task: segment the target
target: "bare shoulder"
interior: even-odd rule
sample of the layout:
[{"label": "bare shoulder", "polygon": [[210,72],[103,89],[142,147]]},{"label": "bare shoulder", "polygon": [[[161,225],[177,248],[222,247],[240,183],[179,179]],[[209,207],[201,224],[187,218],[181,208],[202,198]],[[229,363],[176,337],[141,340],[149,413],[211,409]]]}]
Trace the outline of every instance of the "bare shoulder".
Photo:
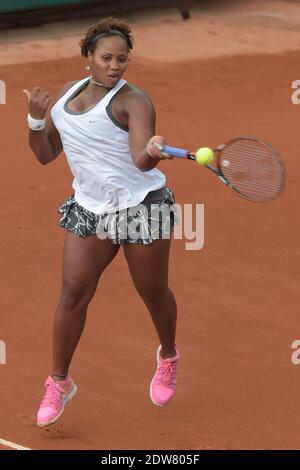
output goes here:
[{"label": "bare shoulder", "polygon": [[67,83],[63,85],[61,89],[59,91],[57,95],[56,101],[57,101],[64,96],[65,93],[73,86],[77,83],[79,83],[80,80],[76,80]]},{"label": "bare shoulder", "polygon": [[121,99],[124,100],[124,104],[129,108],[139,106],[146,106],[150,108],[154,108],[152,100],[148,94],[144,91],[136,86],[129,83],[126,83],[122,89],[122,94]]}]

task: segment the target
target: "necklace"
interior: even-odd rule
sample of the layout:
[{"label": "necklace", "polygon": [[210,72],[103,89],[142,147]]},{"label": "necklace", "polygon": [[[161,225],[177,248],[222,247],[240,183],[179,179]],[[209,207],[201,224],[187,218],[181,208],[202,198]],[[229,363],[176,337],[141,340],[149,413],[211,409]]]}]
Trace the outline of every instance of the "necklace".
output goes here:
[{"label": "necklace", "polygon": [[93,79],[91,75],[89,78],[90,79],[90,83],[92,83],[96,85],[104,87],[104,85],[102,83],[98,82],[97,82],[94,80]]}]

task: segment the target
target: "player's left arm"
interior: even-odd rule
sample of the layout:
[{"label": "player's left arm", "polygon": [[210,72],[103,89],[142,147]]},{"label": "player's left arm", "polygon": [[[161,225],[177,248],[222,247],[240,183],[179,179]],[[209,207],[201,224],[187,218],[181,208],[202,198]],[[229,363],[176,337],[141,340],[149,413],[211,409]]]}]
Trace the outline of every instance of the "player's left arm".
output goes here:
[{"label": "player's left arm", "polygon": [[[161,159],[172,158],[172,157],[162,152],[155,146],[152,145],[155,142],[161,145],[166,144],[165,138],[155,136],[156,113],[152,102],[148,96],[142,92],[134,90],[135,91],[130,92],[126,101],[126,108],[128,115],[129,139],[129,143],[133,161],[138,168],[142,171],[148,171],[154,168]],[[149,150],[151,152],[152,158],[149,154]],[[151,145],[148,144],[151,138]]]}]

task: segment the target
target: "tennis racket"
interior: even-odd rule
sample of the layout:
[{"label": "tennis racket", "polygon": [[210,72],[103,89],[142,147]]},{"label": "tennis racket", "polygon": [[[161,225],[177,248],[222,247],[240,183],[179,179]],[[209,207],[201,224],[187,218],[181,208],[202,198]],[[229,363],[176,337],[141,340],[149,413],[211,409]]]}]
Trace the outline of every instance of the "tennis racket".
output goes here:
[{"label": "tennis racket", "polygon": [[[240,196],[248,200],[256,202],[268,202],[278,197],[283,191],[285,184],[285,169],[283,161],[279,153],[269,144],[260,139],[253,137],[237,137],[224,144],[220,145],[213,150],[215,162],[215,167],[209,163],[204,166],[216,174],[222,182],[233,190]],[[184,149],[167,146],[163,146],[162,150],[172,156],[196,161],[196,154]]]}]

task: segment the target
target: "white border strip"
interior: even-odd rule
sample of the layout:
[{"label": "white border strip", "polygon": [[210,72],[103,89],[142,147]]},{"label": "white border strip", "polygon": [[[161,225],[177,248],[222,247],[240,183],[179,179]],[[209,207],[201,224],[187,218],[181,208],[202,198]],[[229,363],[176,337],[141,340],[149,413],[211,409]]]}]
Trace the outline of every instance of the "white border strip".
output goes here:
[{"label": "white border strip", "polygon": [[32,449],[22,446],[12,442],[1,439],[0,440],[0,445],[1,445],[12,448],[16,450],[32,450]]}]

